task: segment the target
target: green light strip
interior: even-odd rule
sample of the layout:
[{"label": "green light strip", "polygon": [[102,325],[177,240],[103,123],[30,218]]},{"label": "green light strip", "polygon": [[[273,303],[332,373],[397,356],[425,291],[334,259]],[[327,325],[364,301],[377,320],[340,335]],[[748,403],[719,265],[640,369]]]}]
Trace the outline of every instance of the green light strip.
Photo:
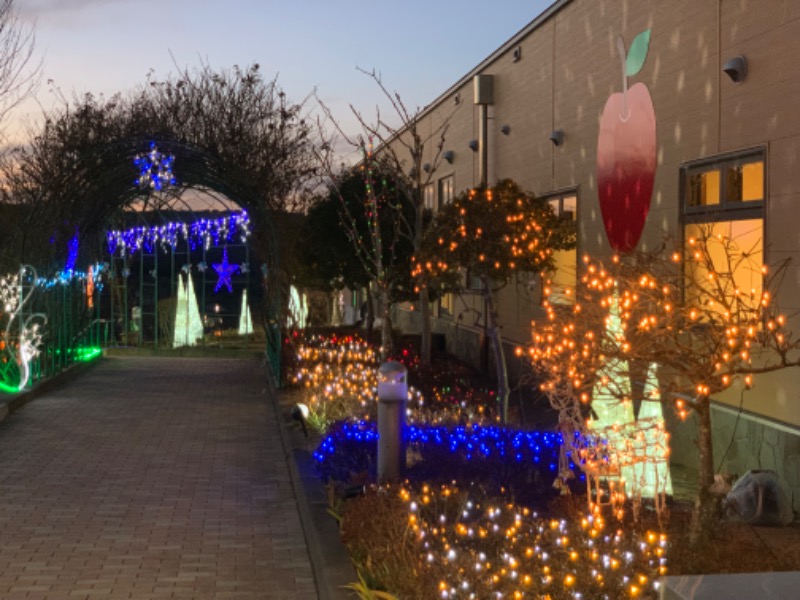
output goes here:
[{"label": "green light strip", "polygon": [[84,362],[88,362],[92,360],[98,356],[102,354],[102,349],[98,347],[90,347],[88,348],[79,348],[75,349],[76,359]]},{"label": "green light strip", "polygon": [[15,394],[19,392],[18,388],[15,386],[11,386],[4,383],[0,382],[0,392],[2,392],[10,394]]}]

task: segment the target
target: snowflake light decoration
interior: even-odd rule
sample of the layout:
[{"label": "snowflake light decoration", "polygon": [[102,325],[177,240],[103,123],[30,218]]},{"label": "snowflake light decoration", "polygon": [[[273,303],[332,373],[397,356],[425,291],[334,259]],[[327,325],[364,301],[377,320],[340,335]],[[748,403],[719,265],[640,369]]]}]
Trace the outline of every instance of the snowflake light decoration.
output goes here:
[{"label": "snowflake light decoration", "polygon": [[139,176],[135,181],[135,185],[141,188],[159,191],[166,185],[175,185],[176,181],[172,172],[172,166],[175,159],[174,155],[165,155],[160,152],[154,142],[151,142],[148,154],[137,154],[134,158],[134,164],[139,170]]}]

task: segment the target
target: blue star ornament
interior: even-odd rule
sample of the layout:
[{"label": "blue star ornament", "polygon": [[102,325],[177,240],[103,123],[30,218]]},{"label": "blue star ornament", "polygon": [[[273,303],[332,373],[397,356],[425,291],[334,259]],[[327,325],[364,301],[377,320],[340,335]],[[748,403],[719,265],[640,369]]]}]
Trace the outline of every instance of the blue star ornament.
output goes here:
[{"label": "blue star ornament", "polygon": [[239,267],[230,263],[228,257],[227,248],[224,248],[222,262],[212,265],[219,277],[214,290],[215,294],[222,286],[226,286],[229,292],[232,292],[232,286],[231,277],[239,268]]}]

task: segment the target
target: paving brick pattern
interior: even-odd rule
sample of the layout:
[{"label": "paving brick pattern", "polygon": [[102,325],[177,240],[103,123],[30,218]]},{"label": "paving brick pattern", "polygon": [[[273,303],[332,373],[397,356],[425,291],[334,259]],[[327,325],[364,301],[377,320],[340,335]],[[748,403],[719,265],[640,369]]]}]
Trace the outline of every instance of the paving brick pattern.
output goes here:
[{"label": "paving brick pattern", "polygon": [[72,599],[77,598],[317,599],[317,591],[272,403],[268,402],[260,365],[256,359],[109,358],[61,389],[36,399],[0,424],[0,598]]}]

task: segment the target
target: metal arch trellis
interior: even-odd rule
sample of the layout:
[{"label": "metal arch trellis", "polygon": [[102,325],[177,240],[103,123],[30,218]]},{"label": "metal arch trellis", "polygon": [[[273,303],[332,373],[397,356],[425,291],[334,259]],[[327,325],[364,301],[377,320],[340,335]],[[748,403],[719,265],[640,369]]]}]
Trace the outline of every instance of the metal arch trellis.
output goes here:
[{"label": "metal arch trellis", "polygon": [[[108,249],[115,272],[119,274],[121,293],[114,294],[115,298],[128,299],[128,282],[134,258],[138,259],[139,275],[138,297],[132,311],[125,305],[112,311],[122,322],[123,332],[133,332],[137,343],[141,345],[152,340],[155,348],[159,346],[159,289],[164,286],[159,285],[160,271],[164,255],[169,255],[169,284],[171,297],[175,296],[176,276],[196,277],[200,278],[200,302],[204,324],[209,324],[211,319],[206,301],[209,279],[216,249],[222,248],[226,257],[229,248],[241,249],[245,259],[232,268],[240,274],[235,281],[228,281],[231,292],[234,284],[245,290],[250,290],[250,251],[248,242],[250,221],[246,211],[214,219],[202,218],[190,223],[180,221],[106,232]],[[175,259],[183,255],[183,264],[179,266]],[[234,313],[223,313],[223,317],[234,317]]]},{"label": "metal arch trellis", "polygon": [[[55,244],[65,246],[78,229],[71,224],[80,224],[81,240],[104,232],[110,223],[123,228],[126,224],[114,220],[125,214],[129,220],[133,211],[125,210],[142,201],[145,207],[158,209],[163,200],[178,197],[181,191],[191,188],[212,191],[235,201],[250,212],[259,241],[259,264],[253,265],[253,255],[248,244],[246,258],[240,261],[251,265],[248,270],[248,288],[263,275],[265,301],[261,315],[267,338],[265,351],[276,375],[280,366],[281,332],[279,314],[284,303],[280,288],[276,285],[279,260],[273,222],[264,198],[268,191],[261,190],[258,183],[248,176],[247,168],[225,163],[208,148],[169,134],[153,141],[152,133],[134,133],[102,142],[80,152],[77,174],[64,174],[64,182],[53,205],[64,207],[70,224],[69,229],[55,234]],[[180,271],[182,256],[168,249],[158,251],[151,260],[159,260],[158,268],[118,254],[109,261],[110,270],[104,275],[108,293],[102,302],[113,305],[114,319],[104,319],[113,323],[120,317],[119,330],[129,332],[132,306],[128,304],[128,286],[133,294],[137,270],[139,282],[151,270]],[[150,165],[162,165],[166,175],[174,168],[174,177],[157,177],[163,190],[154,192],[155,185],[141,186],[142,180],[151,181],[155,170],[136,173],[135,159],[156,148],[170,158],[164,166],[164,159],[151,161]],[[216,261],[211,250],[204,258],[192,259],[195,277],[203,282],[198,288],[198,292],[207,288],[205,278],[215,275],[213,268],[200,276],[196,264]],[[160,293],[157,286],[147,290],[148,294],[163,296],[174,293],[175,276],[170,272],[170,286],[162,288],[165,293]],[[155,307],[153,319],[157,319],[158,297],[151,302]],[[156,335],[159,327],[152,327]],[[64,234],[70,239],[60,239]]]}]

